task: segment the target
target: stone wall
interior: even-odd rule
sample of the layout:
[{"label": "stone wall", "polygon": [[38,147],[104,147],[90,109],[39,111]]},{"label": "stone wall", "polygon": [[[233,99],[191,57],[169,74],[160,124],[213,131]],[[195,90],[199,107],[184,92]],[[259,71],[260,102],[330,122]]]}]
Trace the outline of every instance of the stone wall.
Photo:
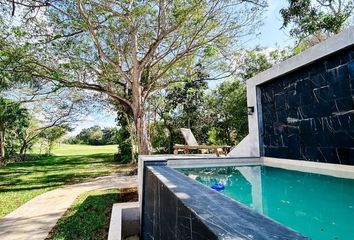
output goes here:
[{"label": "stone wall", "polygon": [[197,239],[195,240],[204,239],[217,239],[217,236],[208,229],[193,212],[183,205],[182,201],[175,196],[151,171],[146,171],[146,184],[148,184],[145,191],[144,211],[143,220],[143,229],[142,233],[143,239],[156,239],[160,240],[171,239]]},{"label": "stone wall", "polygon": [[317,61],[287,74],[260,85],[261,103],[261,119],[262,127],[260,131],[261,145],[264,156],[271,157],[295,159],[342,164],[354,165],[354,47],[352,46]]}]

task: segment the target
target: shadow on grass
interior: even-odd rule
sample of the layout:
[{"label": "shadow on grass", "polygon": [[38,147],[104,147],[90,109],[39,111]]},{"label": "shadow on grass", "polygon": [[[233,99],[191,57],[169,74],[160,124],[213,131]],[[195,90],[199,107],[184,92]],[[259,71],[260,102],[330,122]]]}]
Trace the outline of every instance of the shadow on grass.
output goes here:
[{"label": "shadow on grass", "polygon": [[[97,162],[101,163],[102,162],[114,162],[114,159],[112,154],[93,154],[91,155],[80,155],[58,156],[45,156],[37,158],[37,159],[20,162],[10,163],[4,167],[0,168],[0,172],[2,168],[3,169],[8,169],[8,170],[20,168],[32,167],[36,167],[40,166],[44,167],[48,166],[48,167],[65,165],[66,164],[74,165],[83,164],[87,163],[87,159],[98,159]],[[92,161],[92,163],[95,163],[95,161]],[[1,171],[0,174],[1,176]]]},{"label": "shadow on grass", "polygon": [[[35,190],[47,188],[52,188],[57,187],[68,184],[72,184],[79,183],[85,180],[85,179],[89,179],[97,177],[102,175],[102,173],[87,172],[85,173],[79,173],[61,174],[57,174],[45,175],[37,178],[33,180],[18,180],[20,179],[13,180],[2,188],[0,184],[0,194],[3,192],[15,192],[22,191]],[[11,188],[6,188],[6,186],[11,186]]]},{"label": "shadow on grass", "polygon": [[15,209],[29,200],[45,192],[64,185],[73,184],[86,181],[100,176],[112,174],[131,175],[131,170],[137,166],[130,165],[123,165],[113,160],[113,154],[99,153],[100,154],[84,155],[56,156],[35,157],[30,160],[20,162],[10,163],[4,167],[0,167],[0,218]]},{"label": "shadow on grass", "polygon": [[64,239],[68,240],[70,239],[83,240],[92,239],[99,240],[107,239],[112,205],[115,203],[137,201],[138,197],[136,188],[131,188],[131,189],[96,191],[87,193],[79,198],[74,204],[64,215],[58,222],[56,226],[52,230],[47,239]]},{"label": "shadow on grass", "polygon": [[112,154],[94,154],[84,156],[80,155],[74,156],[50,156],[30,161],[11,163],[4,167],[0,168],[0,193],[3,192],[27,190],[55,187],[66,184],[77,183],[89,178],[94,178],[102,175],[106,175],[115,172],[119,172],[130,166],[128,165],[122,165],[114,161]]}]

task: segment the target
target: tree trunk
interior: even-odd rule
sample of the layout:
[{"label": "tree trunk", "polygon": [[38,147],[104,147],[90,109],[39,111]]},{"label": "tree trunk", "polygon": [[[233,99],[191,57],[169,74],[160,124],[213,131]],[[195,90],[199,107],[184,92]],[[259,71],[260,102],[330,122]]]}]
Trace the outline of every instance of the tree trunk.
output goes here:
[{"label": "tree trunk", "polygon": [[21,148],[20,149],[20,154],[22,157],[26,154],[27,146],[27,141],[24,141],[22,144]]},{"label": "tree trunk", "polygon": [[0,165],[3,165],[5,162],[5,129],[1,128],[0,131]]},{"label": "tree trunk", "polygon": [[140,112],[135,120],[136,132],[137,136],[138,148],[138,154],[141,155],[149,155],[151,152],[150,144],[147,131],[147,127],[145,124],[144,118],[143,115],[143,111],[141,108]]},{"label": "tree trunk", "polygon": [[129,123],[130,141],[131,145],[131,158],[133,163],[135,163],[137,161],[135,153],[136,153],[135,140],[135,127],[129,120],[128,124]]},{"label": "tree trunk", "polygon": [[170,127],[170,126],[165,124],[165,128],[168,130],[169,136],[169,140],[168,153],[171,153],[169,154],[173,153],[174,149],[173,148],[174,143],[173,142],[173,131],[172,133],[173,129],[171,128]]},{"label": "tree trunk", "polygon": [[133,114],[135,127],[138,147],[138,154],[141,155],[149,155],[151,151],[148,135],[147,137],[147,130],[145,125],[144,116],[144,110],[143,98],[142,96],[140,83],[141,77],[141,73],[142,72],[137,69],[135,69],[133,74],[132,85],[132,94],[133,100],[132,98]]},{"label": "tree trunk", "polygon": [[52,150],[54,145],[54,141],[49,140],[48,143],[48,155],[51,155]]},{"label": "tree trunk", "polygon": [[135,125],[134,121],[132,121],[131,117],[125,112],[123,112],[125,118],[127,123],[127,127],[129,131],[129,136],[131,147],[131,161],[135,163],[136,161],[135,155],[136,151],[135,140],[136,139],[135,132]]}]

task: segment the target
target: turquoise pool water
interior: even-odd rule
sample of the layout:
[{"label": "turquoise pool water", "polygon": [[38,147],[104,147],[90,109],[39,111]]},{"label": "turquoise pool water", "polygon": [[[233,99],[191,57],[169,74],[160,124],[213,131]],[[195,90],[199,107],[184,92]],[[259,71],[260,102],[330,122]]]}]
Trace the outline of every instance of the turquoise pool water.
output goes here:
[{"label": "turquoise pool water", "polygon": [[225,185],[225,189],[220,192],[277,221],[289,227],[298,231],[314,240],[354,240],[354,180],[339,178],[317,174],[286,170],[278,168],[259,166],[244,166],[242,167],[200,168],[190,169],[179,169],[181,172],[205,185],[210,186],[216,183],[221,183]]}]

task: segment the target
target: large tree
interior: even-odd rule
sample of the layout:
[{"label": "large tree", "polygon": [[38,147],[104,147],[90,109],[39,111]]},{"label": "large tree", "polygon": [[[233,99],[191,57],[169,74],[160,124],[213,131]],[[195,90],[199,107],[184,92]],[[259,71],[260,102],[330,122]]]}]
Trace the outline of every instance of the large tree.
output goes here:
[{"label": "large tree", "polygon": [[[259,22],[259,16],[265,5],[265,0],[193,0],[189,1],[177,0],[154,0],[144,1],[124,0],[120,1],[100,0],[84,0],[62,1],[40,0],[34,1],[1,0],[10,4],[3,10],[13,15],[23,15],[26,20],[26,27],[17,31],[16,37],[21,39],[17,43],[31,45],[20,63],[25,67],[21,71],[30,73],[34,77],[51,81],[60,86],[88,89],[106,94],[114,105],[132,119],[133,131],[137,137],[139,154],[148,154],[147,132],[144,117],[146,102],[153,92],[172,83],[183,81],[182,75],[189,75],[184,70],[185,62],[197,64],[213,64],[213,61],[204,61],[205,55],[218,48],[220,54],[229,52],[224,50],[235,46],[240,38],[254,31]],[[216,68],[214,73],[218,73]]]}]

